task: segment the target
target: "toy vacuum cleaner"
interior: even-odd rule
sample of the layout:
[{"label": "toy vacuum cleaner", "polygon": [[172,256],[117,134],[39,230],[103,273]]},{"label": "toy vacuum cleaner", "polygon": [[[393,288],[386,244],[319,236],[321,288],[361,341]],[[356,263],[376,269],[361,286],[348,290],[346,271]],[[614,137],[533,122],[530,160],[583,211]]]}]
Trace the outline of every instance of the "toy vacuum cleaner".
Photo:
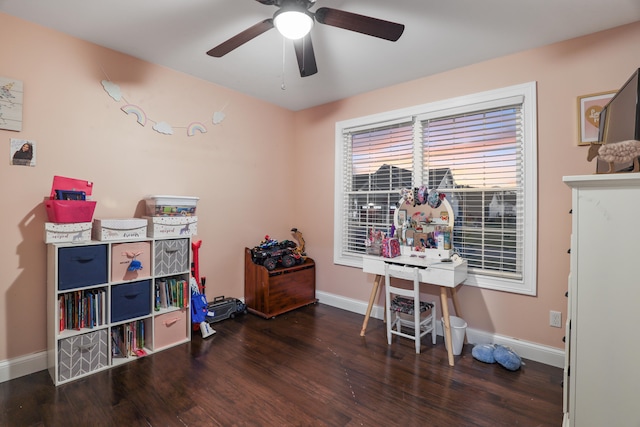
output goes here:
[{"label": "toy vacuum cleaner", "polygon": [[191,271],[192,275],[190,279],[191,297],[191,319],[195,329],[199,328],[203,338],[209,337],[216,333],[205,320],[208,314],[208,305],[204,291],[205,289],[205,277],[200,278],[199,273],[199,261],[198,252],[201,245],[201,239],[196,242],[192,242],[193,260]]}]

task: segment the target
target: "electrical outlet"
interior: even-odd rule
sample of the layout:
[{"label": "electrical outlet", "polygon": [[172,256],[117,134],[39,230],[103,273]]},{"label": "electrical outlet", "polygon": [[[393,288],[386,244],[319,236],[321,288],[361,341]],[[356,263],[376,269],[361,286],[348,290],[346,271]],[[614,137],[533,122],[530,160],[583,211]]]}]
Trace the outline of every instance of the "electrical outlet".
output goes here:
[{"label": "electrical outlet", "polygon": [[551,327],[555,327],[559,328],[561,327],[562,317],[562,313],[557,311],[550,311],[550,319],[549,317],[550,325]]}]

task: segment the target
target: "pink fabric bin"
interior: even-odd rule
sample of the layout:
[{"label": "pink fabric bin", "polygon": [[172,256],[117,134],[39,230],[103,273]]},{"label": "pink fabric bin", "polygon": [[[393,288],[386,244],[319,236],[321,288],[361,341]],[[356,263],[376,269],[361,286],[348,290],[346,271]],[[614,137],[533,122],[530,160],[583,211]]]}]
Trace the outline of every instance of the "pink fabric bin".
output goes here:
[{"label": "pink fabric bin", "polygon": [[[116,243],[112,244],[111,263],[111,281],[124,281],[135,280],[149,277],[151,274],[151,245],[147,240],[142,242]],[[140,261],[142,268],[137,270],[129,271],[128,269],[133,259]]]},{"label": "pink fabric bin", "polygon": [[179,343],[187,339],[188,335],[187,312],[188,308],[184,308],[159,315],[154,318],[154,340],[153,347],[154,351],[166,347]]},{"label": "pink fabric bin", "polygon": [[45,206],[50,223],[80,223],[91,222],[97,202],[93,201],[63,200],[45,200]]},{"label": "pink fabric bin", "polygon": [[96,205],[96,201],[84,200],[55,200],[56,190],[84,191],[88,197],[92,194],[93,183],[88,181],[58,176],[54,176],[50,195],[49,199],[45,199],[45,208],[50,222],[57,223],[80,223],[91,222],[92,220]]}]

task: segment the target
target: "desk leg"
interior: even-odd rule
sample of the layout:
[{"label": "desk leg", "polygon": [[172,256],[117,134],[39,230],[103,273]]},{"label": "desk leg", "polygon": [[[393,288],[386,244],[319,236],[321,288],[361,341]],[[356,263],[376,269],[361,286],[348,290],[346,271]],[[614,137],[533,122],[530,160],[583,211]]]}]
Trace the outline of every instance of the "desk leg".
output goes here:
[{"label": "desk leg", "polygon": [[[453,287],[454,288],[450,288],[451,296],[456,315],[457,316],[462,318],[462,314],[461,313],[460,308],[457,297],[457,288]],[[464,339],[464,344],[468,344],[466,333]]]},{"label": "desk leg", "polygon": [[454,366],[454,359],[453,352],[452,337],[450,323],[448,303],[447,292],[447,288],[443,286],[440,286],[440,292],[441,302],[444,324],[444,332],[446,343],[448,343],[448,347],[447,351],[448,355],[448,361],[450,366]]},{"label": "desk leg", "polygon": [[382,280],[382,275],[376,275],[375,277],[373,286],[365,316],[360,334],[360,336],[365,336],[365,333],[372,309]]},{"label": "desk leg", "polygon": [[458,301],[456,288],[451,287],[453,288],[450,288],[451,296],[455,312],[457,317],[462,317],[459,304]]}]

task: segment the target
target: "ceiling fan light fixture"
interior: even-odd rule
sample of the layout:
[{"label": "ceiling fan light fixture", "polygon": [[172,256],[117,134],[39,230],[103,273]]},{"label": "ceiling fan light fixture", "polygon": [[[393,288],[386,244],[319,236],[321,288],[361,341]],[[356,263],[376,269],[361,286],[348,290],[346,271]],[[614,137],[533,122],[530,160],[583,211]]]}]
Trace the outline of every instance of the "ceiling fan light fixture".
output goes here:
[{"label": "ceiling fan light fixture", "polygon": [[296,40],[301,38],[308,34],[313,26],[314,22],[312,16],[305,11],[281,9],[274,14],[273,22],[278,31],[287,39]]}]

